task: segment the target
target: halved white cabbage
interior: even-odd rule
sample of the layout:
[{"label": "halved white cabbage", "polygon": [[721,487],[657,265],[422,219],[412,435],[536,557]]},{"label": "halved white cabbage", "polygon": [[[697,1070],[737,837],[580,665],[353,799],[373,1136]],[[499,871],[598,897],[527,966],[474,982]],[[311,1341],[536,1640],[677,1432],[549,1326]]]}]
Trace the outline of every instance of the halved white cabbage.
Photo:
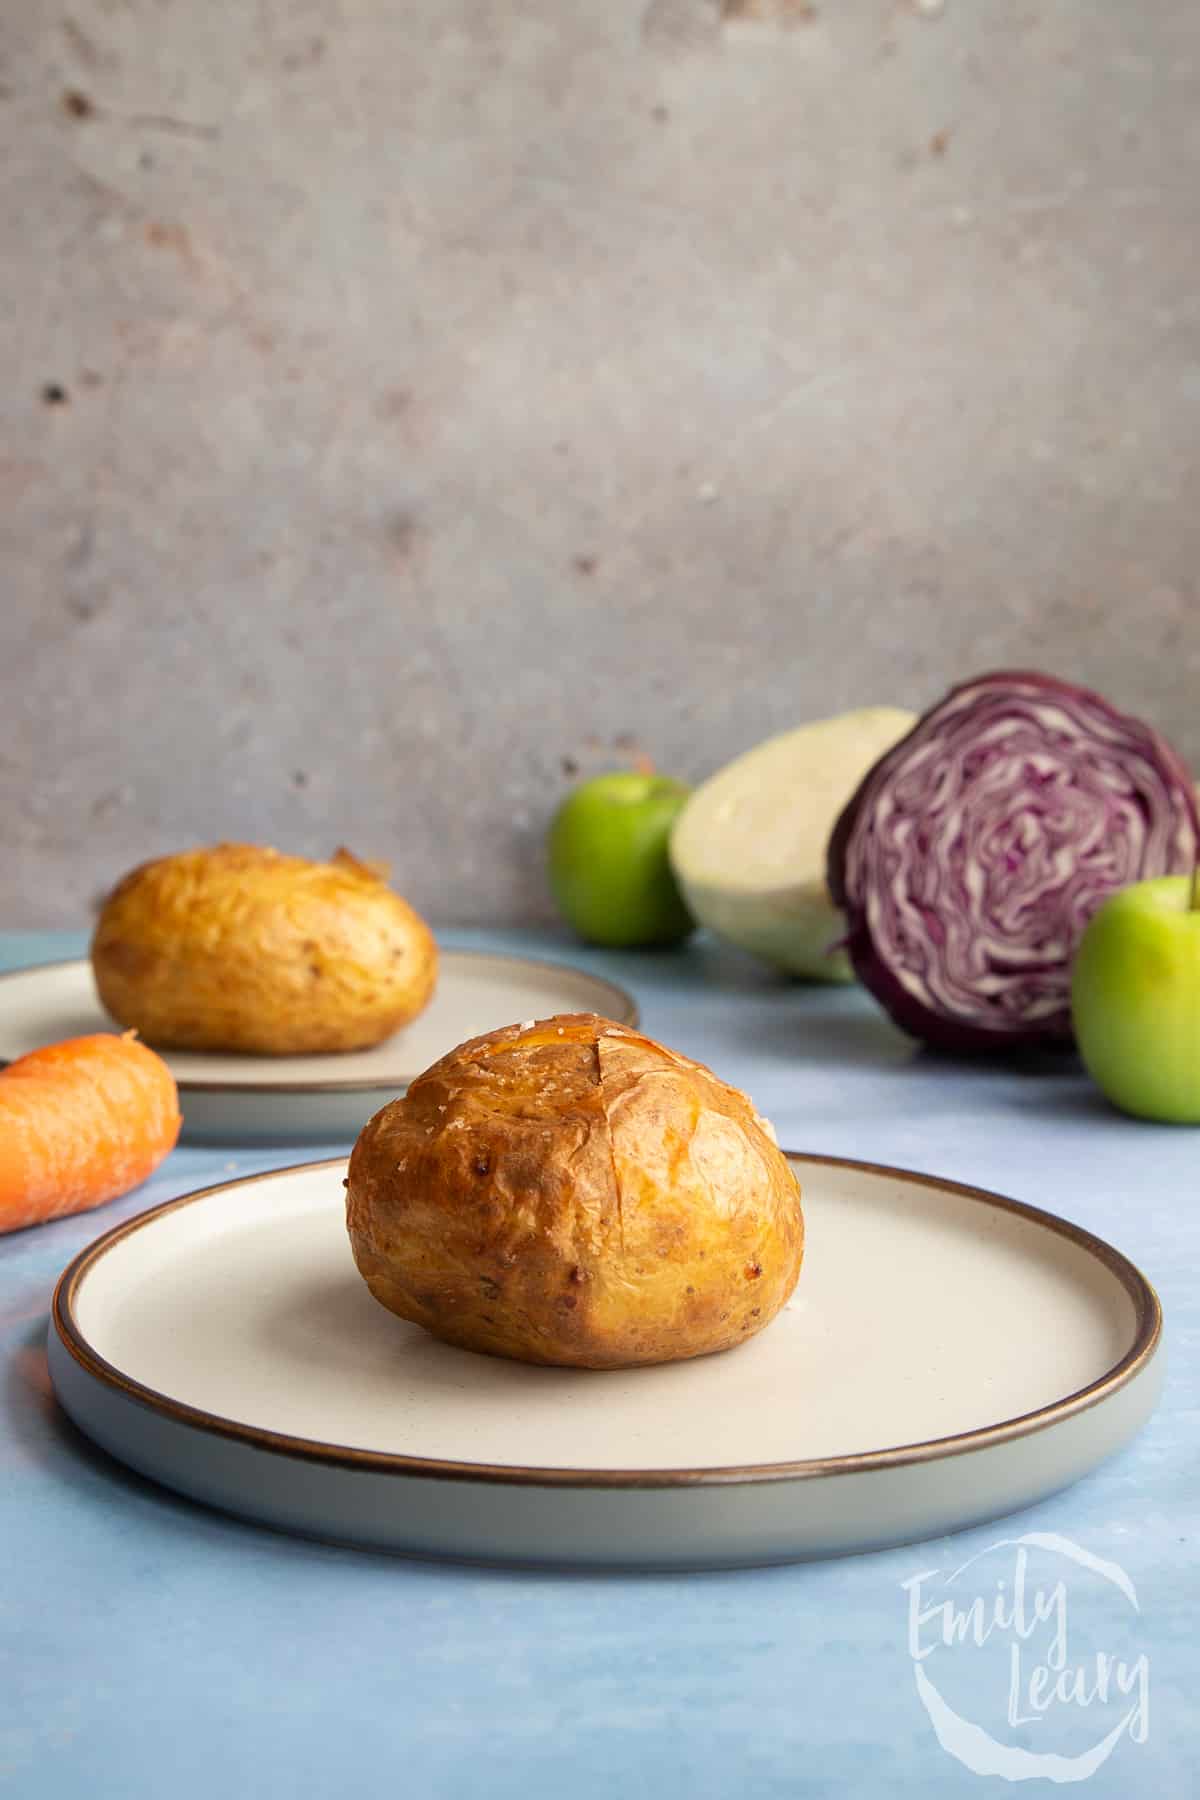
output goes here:
[{"label": "halved white cabbage", "polygon": [[720,936],[791,973],[828,982],[854,979],[845,953],[828,949],[843,933],[841,914],[831,905],[824,876],[828,838],[839,813],[873,763],[916,724],[916,714],[898,708],[876,707],[852,711],[777,735],[739,756],[696,789],[677,818],[669,845],[675,876],[696,919]]}]

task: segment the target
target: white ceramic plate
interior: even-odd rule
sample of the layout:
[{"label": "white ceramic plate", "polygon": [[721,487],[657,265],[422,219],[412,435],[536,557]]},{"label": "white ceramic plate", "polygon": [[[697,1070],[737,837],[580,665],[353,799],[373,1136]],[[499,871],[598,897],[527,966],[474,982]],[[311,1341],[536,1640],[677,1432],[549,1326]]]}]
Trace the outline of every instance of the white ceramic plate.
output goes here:
[{"label": "white ceramic plate", "polygon": [[380,1308],[357,1275],[345,1237],[341,1159],[225,1184],[152,1210],[107,1233],[71,1264],[57,1287],[48,1347],[59,1400],[84,1431],[118,1458],[184,1494],[281,1529],[404,1552],[495,1560],[655,1567],[740,1565],[850,1552],[942,1533],[1027,1505],[1073,1481],[1126,1442],[1152,1411],[1161,1381],[1159,1305],[1144,1277],[1113,1248],[1050,1215],[974,1189],[869,1165],[797,1157],[808,1219],[807,1259],[794,1300],[761,1335],[731,1352],[662,1367],[600,1373],[532,1367],[446,1347]]},{"label": "white ceramic plate", "polygon": [[[505,955],[442,949],[437,990],[428,1008],[408,1026],[373,1050],[332,1056],[266,1057],[165,1052],[179,1087],[185,1132],[193,1140],[248,1143],[334,1142],[355,1138],[368,1117],[403,1090],[414,1077],[462,1041],[504,1025],[563,1012],[592,1011],[632,1026],[639,1021],[633,997],[616,985],[572,967]],[[79,960],[18,971],[0,977],[0,1063],[65,1037],[117,1029],[97,997],[89,961]]]}]

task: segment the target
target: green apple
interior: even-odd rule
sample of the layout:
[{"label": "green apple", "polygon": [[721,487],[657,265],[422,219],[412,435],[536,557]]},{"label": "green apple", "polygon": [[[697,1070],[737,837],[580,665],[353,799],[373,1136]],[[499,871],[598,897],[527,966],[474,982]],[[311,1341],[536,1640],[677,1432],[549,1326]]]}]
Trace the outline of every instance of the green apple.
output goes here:
[{"label": "green apple", "polygon": [[550,886],[561,913],[581,937],[609,948],[662,945],[679,942],[694,929],[694,921],[681,896],[667,857],[670,830],[690,791],[685,784],[660,774],[621,770],[592,778],[575,788],[560,805],[551,824],[548,845]]},{"label": "green apple", "polygon": [[1178,1123],[1200,1124],[1200,913],[1193,878],[1182,876],[1143,881],[1122,890],[1105,902],[1089,922],[1077,951],[1072,970],[1072,1013],[1078,1045],[1087,1069],[1111,1101],[1123,1110],[1143,1118]]}]

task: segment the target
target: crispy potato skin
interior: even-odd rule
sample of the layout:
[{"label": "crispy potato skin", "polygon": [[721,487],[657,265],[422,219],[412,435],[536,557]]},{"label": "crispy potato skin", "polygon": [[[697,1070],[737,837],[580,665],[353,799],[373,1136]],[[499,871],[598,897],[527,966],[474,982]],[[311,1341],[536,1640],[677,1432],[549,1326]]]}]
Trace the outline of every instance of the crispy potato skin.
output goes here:
[{"label": "crispy potato skin", "polygon": [[352,1154],[347,1185],[347,1223],[355,1262],[376,1299],[450,1344],[531,1362],[606,1369],[683,1359],[729,1348],[764,1328],[791,1294],[799,1274],[805,1233],[796,1175],[746,1097],[701,1066],[611,1021],[585,1013],[509,1028],[467,1042],[437,1063],[365,1125]]},{"label": "crispy potato skin", "polygon": [[92,941],[92,965],[100,998],[113,1018],[159,1048],[278,1055],[351,1051],[377,1044],[425,1008],[438,974],[436,944],[426,924],[376,870],[341,851],[326,864],[256,846],[224,844],[161,858],[135,869],[120,882],[101,910]]}]

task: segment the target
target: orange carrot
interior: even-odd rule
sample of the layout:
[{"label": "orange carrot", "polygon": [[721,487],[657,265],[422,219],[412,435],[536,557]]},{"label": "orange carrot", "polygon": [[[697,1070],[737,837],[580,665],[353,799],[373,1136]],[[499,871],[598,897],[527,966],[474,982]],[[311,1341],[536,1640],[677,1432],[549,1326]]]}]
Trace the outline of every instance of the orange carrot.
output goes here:
[{"label": "orange carrot", "polygon": [[175,1145],[181,1124],[175,1080],[161,1057],[129,1035],[101,1033],[62,1041],[21,1056],[0,1073],[0,1233],[96,1207],[126,1192],[146,1179]]}]

